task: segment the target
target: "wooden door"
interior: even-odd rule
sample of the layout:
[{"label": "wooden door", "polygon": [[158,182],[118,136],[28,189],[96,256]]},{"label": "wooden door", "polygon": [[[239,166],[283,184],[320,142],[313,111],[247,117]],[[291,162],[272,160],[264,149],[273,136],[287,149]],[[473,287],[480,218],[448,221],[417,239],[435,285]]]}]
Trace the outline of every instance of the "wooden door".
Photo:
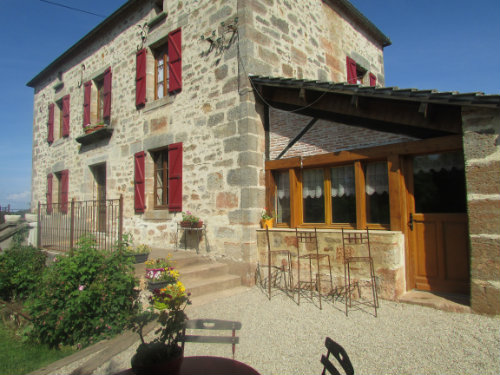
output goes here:
[{"label": "wooden door", "polygon": [[409,171],[407,175],[408,190],[409,232],[410,260],[413,273],[409,283],[410,288],[440,292],[469,293],[469,268],[468,225],[466,211],[465,177],[461,152],[447,153],[416,156],[409,160]]},{"label": "wooden door", "polygon": [[106,232],[106,164],[95,167],[94,172],[96,187],[97,197],[96,201],[97,205],[97,230],[100,232]]}]

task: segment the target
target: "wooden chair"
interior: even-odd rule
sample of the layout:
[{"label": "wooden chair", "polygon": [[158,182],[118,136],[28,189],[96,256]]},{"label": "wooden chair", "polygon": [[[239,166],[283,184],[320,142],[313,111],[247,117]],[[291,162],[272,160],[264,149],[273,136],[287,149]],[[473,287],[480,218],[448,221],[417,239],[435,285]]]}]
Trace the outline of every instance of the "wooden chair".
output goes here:
[{"label": "wooden chair", "polygon": [[321,361],[324,367],[321,375],[325,375],[327,370],[331,375],[340,375],[340,373],[337,369],[329,359],[330,353],[334,356],[344,370],[346,375],[354,375],[354,369],[350,360],[345,350],[339,344],[335,342],[330,338],[326,336],[325,342],[325,346],[328,351],[326,356],[322,354]]},{"label": "wooden chair", "polygon": [[[313,232],[309,231],[299,231],[296,227],[298,266],[297,274],[298,276],[297,290],[298,288],[298,303],[300,306],[300,294],[301,290],[310,290],[312,301],[314,289],[318,291],[320,309],[322,309],[321,294],[321,284],[320,261],[325,258],[327,258],[328,262],[330,282],[330,291],[333,287],[333,280],[331,270],[331,264],[329,254],[319,254],[317,234],[316,227]],[[300,275],[300,260],[309,260],[309,280],[307,281],[301,280]],[[314,251],[301,255],[300,254],[300,243],[304,244],[305,249],[307,252],[307,247],[314,247]],[[313,276],[313,259],[315,262],[316,269]]]},{"label": "wooden chair", "polygon": [[[271,247],[268,227],[266,227],[266,235],[268,250],[268,265],[267,263],[268,271],[268,298],[271,299],[272,274],[272,270],[274,267],[276,275],[274,278],[276,286],[277,282],[278,274],[279,273],[284,276],[285,286],[287,293],[290,288],[291,290],[293,278],[291,266],[291,255],[290,251],[285,249],[277,250],[271,250]],[[273,254],[277,259],[280,255],[282,260],[279,265],[273,264]]]},{"label": "wooden chair", "polygon": [[[373,259],[371,255],[369,231],[367,227],[366,232],[349,232],[342,230],[343,253],[344,261],[344,279],[345,291],[346,317],[348,314],[348,307],[351,307],[352,299],[351,293],[353,285],[357,287],[359,293],[359,281],[351,285],[351,270],[350,268],[352,263],[364,263],[369,267],[370,278],[367,285],[371,286],[373,299],[372,303],[375,311],[375,317],[377,317],[378,297],[376,287],[376,281],[374,269]],[[361,249],[365,247],[367,255],[363,256],[352,256],[347,250],[348,246],[352,250],[357,247],[359,252],[363,250]]]},{"label": "wooden chair", "polygon": [[[239,341],[239,337],[235,336],[236,330],[241,330],[241,322],[210,319],[195,319],[191,320],[186,320],[181,337],[182,347],[182,351],[184,351],[184,346],[185,342],[207,343],[232,344],[232,357],[234,360],[235,352],[235,346]],[[231,336],[213,335],[198,335],[186,334],[186,329],[193,330],[208,330],[231,331],[232,335]]]}]

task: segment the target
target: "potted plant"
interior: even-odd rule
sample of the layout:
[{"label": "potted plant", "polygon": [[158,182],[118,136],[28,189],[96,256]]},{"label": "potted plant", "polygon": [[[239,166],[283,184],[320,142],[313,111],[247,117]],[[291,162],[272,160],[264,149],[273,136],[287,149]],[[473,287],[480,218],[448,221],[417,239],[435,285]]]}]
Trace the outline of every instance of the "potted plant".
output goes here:
[{"label": "potted plant", "polygon": [[201,228],[203,225],[203,221],[198,217],[194,215],[189,211],[187,211],[182,213],[182,219],[181,224],[180,222],[181,227],[188,228]]},{"label": "potted plant", "polygon": [[136,264],[140,263],[144,263],[147,260],[149,255],[151,251],[151,247],[145,244],[141,244],[134,248],[132,249],[135,260],[134,264],[135,262]]},{"label": "potted plant", "polygon": [[[183,353],[181,345],[182,332],[187,317],[184,311],[187,305],[191,303],[189,296],[181,282],[178,282],[169,289],[160,290],[155,293],[150,300],[151,308],[139,315],[133,323],[132,327],[140,336],[141,342],[131,360],[131,364],[133,372],[138,375],[146,374],[150,375],[163,374],[177,374],[182,363]],[[150,342],[145,341],[142,331],[146,324],[155,319],[156,317],[160,327],[154,332],[157,336]],[[160,304],[163,308],[158,315],[153,309],[154,304]]]},{"label": "potted plant", "polygon": [[85,134],[89,134],[102,128],[106,126],[106,123],[103,121],[101,121],[95,124],[87,124],[83,126],[83,127]]},{"label": "potted plant", "polygon": [[143,244],[139,245],[134,248],[132,244],[133,240],[132,234],[128,232],[123,234],[121,240],[117,244],[117,249],[122,252],[123,252],[125,256],[132,257],[134,258],[134,263],[138,264],[139,263],[144,263],[147,259],[151,251],[151,247],[147,245]]},{"label": "potted plant", "polygon": [[267,208],[262,212],[261,217],[261,227],[264,229],[269,228],[269,229],[273,228],[273,223],[274,221],[273,216],[268,214]]},{"label": "potted plant", "polygon": [[148,289],[151,291],[158,289],[164,288],[168,286],[177,282],[179,277],[179,272],[172,267],[170,267],[155,273],[153,277],[148,279]]}]

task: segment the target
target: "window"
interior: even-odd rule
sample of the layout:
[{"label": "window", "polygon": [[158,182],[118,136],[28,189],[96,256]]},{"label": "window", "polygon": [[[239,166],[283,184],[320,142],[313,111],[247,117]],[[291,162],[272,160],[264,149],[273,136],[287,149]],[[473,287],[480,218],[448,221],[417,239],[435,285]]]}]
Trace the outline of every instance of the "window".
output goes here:
[{"label": "window", "polygon": [[155,100],[162,98],[167,95],[167,91],[169,78],[169,72],[166,68],[168,65],[168,52],[167,45],[163,45],[160,49],[155,52],[155,97],[154,95]]},{"label": "window", "polygon": [[[57,180],[54,187],[52,174],[49,174],[48,179],[48,183],[47,202],[48,206],[50,200],[50,212],[52,212],[53,197],[55,196],[57,198],[57,202],[55,202],[59,208],[59,212],[64,213],[68,213],[68,199],[69,177],[69,170],[65,170],[55,173],[56,180]],[[54,188],[58,190],[54,191]]]},{"label": "window", "polygon": [[60,101],[56,102],[58,117],[58,125],[59,123],[58,130],[58,134],[57,132],[58,138],[60,138],[63,132],[63,103],[62,98]]},{"label": "window", "polygon": [[83,121],[83,127],[95,124],[109,124],[111,111],[111,94],[112,76],[111,69],[107,68],[102,75],[99,76],[90,81],[84,83]]},{"label": "window", "polygon": [[368,163],[364,166],[365,177],[366,207],[366,219],[367,223],[374,223],[389,224],[390,220],[389,203],[388,170],[387,172],[387,162],[374,162]]},{"label": "window", "polygon": [[[183,150],[182,143],[174,143],[163,149],[151,151],[151,155],[153,160],[153,177],[154,182],[153,193],[154,209],[167,209],[172,212],[177,212],[182,211],[182,166],[183,160],[182,156]],[[145,161],[146,155],[143,151],[135,154],[135,211],[139,213],[145,212],[146,207],[145,184]]]},{"label": "window", "polygon": [[276,208],[276,223],[290,223],[290,188],[289,171],[276,172],[276,186],[277,190],[275,206]]},{"label": "window", "polygon": [[302,174],[302,185],[303,207],[303,223],[321,223],[325,222],[324,175],[323,169],[310,169],[308,170],[304,170]]},{"label": "window", "polygon": [[[360,65],[356,63],[356,61],[349,57],[346,57],[347,71],[347,82],[350,84],[364,84],[365,77],[368,71]],[[369,82],[370,86],[376,86],[376,76],[370,72],[369,77]]]},{"label": "window", "polygon": [[334,167],[330,168],[331,184],[331,201],[332,223],[356,223],[356,207],[355,182],[354,165],[350,165],[346,166]]},{"label": "window", "polygon": [[154,167],[154,189],[155,209],[163,209],[168,208],[168,149],[167,149],[156,152],[153,153]]},{"label": "window", "polygon": [[104,119],[103,115],[104,111],[104,96],[103,94],[104,78],[100,78],[102,79],[95,80],[95,85],[97,90],[96,93],[96,123],[102,122]]},{"label": "window", "polygon": [[[340,165],[330,165],[319,168],[293,168],[293,173],[289,170],[274,170],[274,198],[277,223],[288,223],[292,226],[298,226],[305,225],[343,227],[353,228],[354,227],[363,228],[369,225],[373,227],[388,227],[390,223],[390,216],[388,174],[387,162],[362,162],[358,161],[350,164]],[[292,184],[298,188],[294,190],[289,189]],[[297,207],[294,212],[291,207]],[[359,197],[360,192],[365,192]]]}]

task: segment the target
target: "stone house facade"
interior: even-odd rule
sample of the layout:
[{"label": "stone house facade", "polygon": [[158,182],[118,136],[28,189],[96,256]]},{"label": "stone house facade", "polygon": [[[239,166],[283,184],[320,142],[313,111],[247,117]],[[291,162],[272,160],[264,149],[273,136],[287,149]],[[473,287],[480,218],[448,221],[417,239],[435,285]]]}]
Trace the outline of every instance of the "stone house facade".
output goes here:
[{"label": "stone house facade", "polygon": [[[244,280],[251,281],[256,257],[256,231],[265,198],[264,157],[265,148],[263,120],[248,78],[248,74],[266,74],[345,81],[347,76],[346,56],[354,59],[382,85],[384,81],[382,46],[389,43],[387,38],[345,1],[290,2],[277,0],[251,1],[232,0],[210,1],[128,1],[112,15],[30,81],[28,85],[35,89],[32,194],[32,202],[46,201],[48,195],[53,201],[98,199],[99,190],[98,176],[104,174],[106,198],[124,197],[124,230],[133,233],[135,241],[172,249],[176,241],[176,223],[181,219],[180,211],[190,211],[201,217],[207,225],[207,240],[211,253],[234,263],[235,271],[242,274]],[[165,193],[155,183],[155,158],[167,157],[171,145],[181,146],[181,190],[165,199],[176,200],[176,207],[169,207],[173,202],[155,202],[155,195]],[[166,47],[167,55],[175,53],[167,49],[178,42],[178,71],[172,75],[171,59],[164,65],[171,75],[164,94],[158,94],[158,57]],[[135,163],[143,164],[143,202],[137,202]],[[84,127],[102,122],[105,128],[84,136]],[[175,80],[177,87],[170,91],[167,86]],[[173,33],[177,34],[177,42],[171,40]],[[216,41],[224,37],[223,46]]]},{"label": "stone house facade", "polygon": [[[182,1],[130,0],[27,83],[35,89],[34,102],[32,197],[33,211],[37,202],[60,202],[64,211],[69,200],[95,200],[123,197],[124,231],[132,233],[135,241],[167,249],[177,247],[177,225],[184,211],[190,211],[203,219],[207,229],[199,248],[231,264],[232,272],[241,276],[244,283],[251,284],[254,280],[256,264],[261,263],[265,245],[258,221],[264,207],[278,208],[276,198],[276,164],[327,155],[339,150],[381,147],[421,140],[423,132],[381,131],[378,126],[352,127],[353,114],[339,114],[328,108],[321,111],[333,116],[338,129],[335,134],[331,132],[331,118],[303,113],[292,114],[286,91],[280,99],[271,97],[266,83],[250,78],[272,76],[295,81],[348,82],[347,87],[384,88],[383,50],[391,41],[346,0],[313,0],[303,1],[271,0],[188,0]],[[404,220],[391,198],[390,223],[373,227],[380,230],[376,247],[383,298],[397,299],[408,288],[408,236],[403,227]],[[487,300],[499,294],[498,256],[471,279],[487,283]],[[335,224],[328,218],[321,224],[322,248],[337,251],[339,226]],[[463,118],[484,118],[487,130],[478,142],[497,132],[498,113],[478,112],[473,105]],[[287,242],[295,227],[312,227],[296,216],[288,221],[282,219],[273,234]],[[312,118],[318,118],[311,131],[280,156],[291,140]],[[473,241],[484,243],[487,258],[498,245],[498,237],[478,235]],[[302,88],[295,93],[305,107],[314,106],[318,98]],[[475,158],[467,158],[466,168],[493,173]],[[471,147],[464,142],[464,154],[482,147],[472,140]],[[357,96],[349,94],[350,107],[360,110]],[[475,139],[476,120],[470,120],[470,140]],[[498,304],[494,304],[478,311],[500,311]],[[373,113],[369,123],[380,124],[379,113]],[[483,194],[478,192],[476,205],[484,205]],[[498,203],[499,191],[493,191],[493,202]],[[499,154],[497,142],[491,155]],[[378,154],[374,161],[386,160]],[[489,162],[490,154],[480,156]],[[272,110],[272,103],[282,103]]]}]

